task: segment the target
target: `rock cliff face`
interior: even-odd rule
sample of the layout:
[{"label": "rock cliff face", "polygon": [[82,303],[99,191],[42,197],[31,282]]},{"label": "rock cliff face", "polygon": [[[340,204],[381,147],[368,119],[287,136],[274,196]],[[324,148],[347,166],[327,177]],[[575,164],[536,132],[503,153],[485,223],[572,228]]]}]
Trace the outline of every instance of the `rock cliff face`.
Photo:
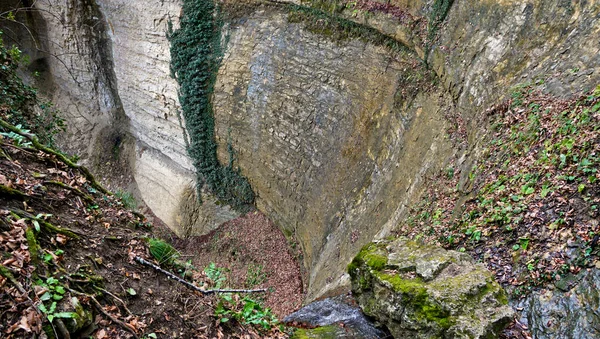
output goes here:
[{"label": "rock cliff face", "polygon": [[[600,80],[599,1],[530,0],[526,1],[455,1],[444,21],[434,32],[437,39],[426,42],[429,13],[438,1],[392,1],[385,10],[344,9],[336,15],[404,43],[410,52],[394,52],[366,39],[337,37],[294,18],[292,8],[284,4],[264,3],[237,11],[224,27],[225,54],[217,76],[213,99],[220,160],[229,160],[228,143],[234,149],[235,164],[249,180],[257,196],[257,205],[290,235],[295,236],[305,252],[304,263],[309,273],[309,301],[348,284],[344,268],[361,247],[375,237],[384,237],[403,220],[408,208],[419,196],[427,174],[442,169],[450,156],[458,156],[466,174],[478,158],[478,125],[488,106],[509,95],[511,85],[545,78],[545,89],[562,97],[593,88]],[[199,232],[194,225],[215,225],[236,215],[213,201],[200,208],[192,203],[193,169],[185,151],[186,135],[178,114],[177,84],[169,75],[169,44],[165,35],[169,18],[177,25],[181,3],[174,0],[133,1],[117,0],[38,0],[46,26],[42,27],[49,52],[61,58],[47,57],[54,84],[46,89],[68,119],[72,135],[82,139],[64,141],[79,148],[91,160],[100,153],[108,153],[123,140],[120,134],[133,136],[128,160],[144,201],[168,224],[182,233]],[[448,131],[459,128],[468,130],[466,140],[456,140]],[[435,76],[420,67],[425,56]],[[383,8],[374,1],[364,1],[366,8]]]},{"label": "rock cliff face", "polygon": [[[53,86],[41,86],[52,98],[67,120],[70,138],[62,141],[63,149],[81,154],[83,160],[102,171],[106,162],[119,162],[127,164],[139,189],[140,195],[153,212],[180,234],[188,234],[191,226],[208,222],[213,227],[237,215],[228,208],[217,209],[209,196],[204,199],[208,203],[201,207],[194,204],[196,194],[189,194],[195,186],[193,165],[187,156],[185,128],[178,114],[177,82],[170,76],[169,42],[166,38],[167,24],[170,19],[176,26],[181,10],[180,1],[133,2],[129,1],[87,1],[48,0],[36,2],[43,20],[38,30],[48,52],[47,58]],[[180,205],[185,209],[180,214]]]}]

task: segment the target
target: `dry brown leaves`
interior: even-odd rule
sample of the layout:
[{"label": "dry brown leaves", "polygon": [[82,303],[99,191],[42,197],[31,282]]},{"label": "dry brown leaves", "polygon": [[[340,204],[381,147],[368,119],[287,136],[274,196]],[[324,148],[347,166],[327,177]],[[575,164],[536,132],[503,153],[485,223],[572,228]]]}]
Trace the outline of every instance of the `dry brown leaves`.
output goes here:
[{"label": "dry brown leaves", "polygon": [[514,95],[511,101],[492,110],[496,116],[488,146],[484,153],[488,155],[473,171],[464,185],[459,185],[460,173],[452,173],[459,166],[456,161],[445,171],[430,180],[436,183],[428,188],[425,200],[413,209],[408,227],[398,230],[399,235],[406,235],[449,248],[465,250],[485,263],[501,283],[525,288],[555,282],[568,273],[573,274],[598,263],[595,239],[600,231],[597,219],[600,206],[600,134],[600,98],[589,95],[569,100],[559,100],[526,87]]}]

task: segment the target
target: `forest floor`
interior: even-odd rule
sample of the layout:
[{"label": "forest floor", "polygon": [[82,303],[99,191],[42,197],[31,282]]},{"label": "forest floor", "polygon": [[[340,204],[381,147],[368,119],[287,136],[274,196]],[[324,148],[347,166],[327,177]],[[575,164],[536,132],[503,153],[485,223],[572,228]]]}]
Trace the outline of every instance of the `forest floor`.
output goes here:
[{"label": "forest floor", "polygon": [[[66,164],[60,156],[37,149],[25,135],[14,134],[0,138],[0,246],[2,254],[0,261],[0,336],[8,338],[36,337],[41,338],[91,336],[95,338],[152,338],[287,337],[286,328],[280,326],[276,319],[299,307],[302,299],[302,282],[296,256],[289,251],[286,239],[266,217],[255,212],[233,221],[206,237],[174,241],[177,251],[158,238],[157,234],[168,237],[168,231],[160,226],[153,228],[142,215],[129,210],[130,198],[105,193],[78,168]],[[266,293],[238,294],[204,294],[193,290],[157,271],[135,261],[136,256],[152,262],[204,289],[220,288],[267,289]]]},{"label": "forest floor", "polygon": [[[558,289],[567,292],[577,283],[577,275],[583,270],[600,269],[599,223],[600,211],[600,85],[593,91],[571,99],[561,99],[547,95],[538,89],[544,86],[541,80],[536,84],[526,84],[514,89],[510,99],[488,110],[486,117],[490,130],[481,148],[480,160],[469,173],[460,173],[461,159],[453,159],[447,168],[430,179],[431,184],[423,196],[423,200],[412,208],[408,221],[397,228],[395,234],[467,253],[486,266],[509,293],[512,300],[525,297],[532,291],[538,289]],[[454,139],[466,141],[466,127],[459,122],[448,134]],[[511,337],[526,337],[515,324]]]}]

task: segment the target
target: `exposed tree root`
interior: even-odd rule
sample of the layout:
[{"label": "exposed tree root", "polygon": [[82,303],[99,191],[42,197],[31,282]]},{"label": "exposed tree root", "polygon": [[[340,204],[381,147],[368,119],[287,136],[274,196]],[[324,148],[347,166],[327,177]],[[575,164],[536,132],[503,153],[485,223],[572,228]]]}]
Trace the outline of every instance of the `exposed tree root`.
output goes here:
[{"label": "exposed tree root", "polygon": [[0,157],[6,158],[8,160],[12,162],[12,158],[5,152],[3,148],[0,148]]},{"label": "exposed tree root", "polygon": [[15,278],[11,270],[3,265],[1,263],[0,265],[0,275],[1,275],[10,281],[17,289],[21,294],[25,294],[27,293],[25,289],[23,287]]},{"label": "exposed tree root", "polygon": [[30,226],[25,232],[26,238],[28,245],[28,249],[30,253],[30,258],[31,262],[36,268],[39,267],[44,267],[43,265],[39,265],[40,246],[35,236],[34,229]]},{"label": "exposed tree root", "polygon": [[104,289],[97,286],[94,286],[95,289],[103,293],[107,294],[120,303],[121,303],[126,312],[130,315],[134,314],[127,308],[127,307],[125,302],[121,299],[112,293]]},{"label": "exposed tree root", "polygon": [[43,184],[48,185],[54,185],[71,191],[75,193],[84,198],[84,200],[85,200],[90,203],[94,203],[94,199],[77,188],[71,186],[65,183],[58,181],[44,181]]},{"label": "exposed tree root", "polygon": [[7,186],[0,184],[0,194],[9,196],[13,197],[17,197],[23,199],[30,197],[26,194],[16,189],[11,188]]},{"label": "exposed tree root", "polygon": [[57,318],[56,317],[53,321],[57,328],[59,333],[61,334],[61,338],[66,339],[71,339],[70,334],[64,323],[61,319]]},{"label": "exposed tree root", "polygon": [[25,218],[30,219],[36,221],[49,232],[61,234],[75,239],[79,239],[79,235],[75,231],[68,229],[56,226],[27,212],[19,209],[8,209],[14,214],[21,218]]},{"label": "exposed tree root", "polygon": [[221,289],[205,290],[177,276],[172,273],[165,270],[154,264],[147,261],[137,256],[136,255],[135,260],[140,264],[151,267],[153,269],[166,275],[170,278],[183,284],[188,287],[205,295],[213,294],[218,293],[253,293],[266,292],[268,289],[243,290],[245,289]]},{"label": "exposed tree root", "polygon": [[2,119],[0,119],[0,126],[1,126],[7,129],[28,139],[36,149],[55,156],[62,162],[68,166],[75,169],[79,170],[86,178],[90,182],[91,186],[104,194],[109,195],[113,195],[98,183],[95,179],[91,173],[86,167],[76,164],[69,159],[64,155],[46,146],[39,142],[38,138],[33,134],[23,132],[22,130],[5,121]]}]

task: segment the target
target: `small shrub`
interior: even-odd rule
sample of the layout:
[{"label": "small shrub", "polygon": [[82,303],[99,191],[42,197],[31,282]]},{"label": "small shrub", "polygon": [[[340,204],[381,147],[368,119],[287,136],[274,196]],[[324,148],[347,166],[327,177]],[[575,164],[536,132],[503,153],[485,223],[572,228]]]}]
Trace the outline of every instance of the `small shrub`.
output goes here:
[{"label": "small shrub", "polygon": [[278,320],[272,313],[270,309],[262,307],[260,303],[245,296],[241,301],[229,294],[220,295],[220,300],[215,310],[215,314],[219,319],[219,323],[226,323],[233,319],[245,325],[257,325],[265,330],[269,330],[278,324]]},{"label": "small shrub", "polygon": [[135,210],[137,207],[137,202],[131,193],[126,191],[118,190],[113,194],[121,201],[121,202],[125,208],[132,210]]},{"label": "small shrub", "polygon": [[148,241],[149,249],[151,254],[161,265],[165,264],[172,265],[176,259],[178,259],[180,255],[178,251],[165,241],[161,239],[154,238],[150,238]]},{"label": "small shrub", "polygon": [[215,288],[217,289],[221,288],[226,279],[224,275],[224,269],[216,266],[215,263],[210,263],[204,270],[204,271],[206,275],[213,283]]}]

